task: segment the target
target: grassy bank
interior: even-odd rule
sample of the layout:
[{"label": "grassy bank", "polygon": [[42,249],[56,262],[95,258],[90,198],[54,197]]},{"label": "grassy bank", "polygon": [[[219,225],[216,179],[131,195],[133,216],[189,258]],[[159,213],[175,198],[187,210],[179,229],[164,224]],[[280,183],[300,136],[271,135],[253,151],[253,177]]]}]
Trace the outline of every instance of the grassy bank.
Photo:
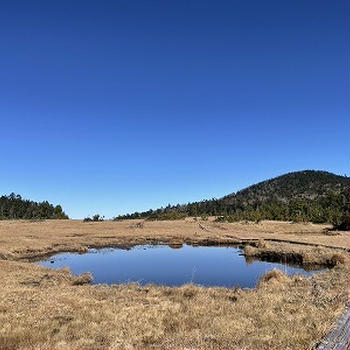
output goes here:
[{"label": "grassy bank", "polygon": [[244,245],[244,254],[247,260],[251,260],[256,259],[274,262],[280,262],[300,265],[306,268],[311,268],[321,267],[332,268],[339,264],[345,264],[347,255],[341,251],[335,251],[334,249],[324,248],[318,246],[314,247],[296,244],[283,243],[267,242],[261,239],[257,241]]}]

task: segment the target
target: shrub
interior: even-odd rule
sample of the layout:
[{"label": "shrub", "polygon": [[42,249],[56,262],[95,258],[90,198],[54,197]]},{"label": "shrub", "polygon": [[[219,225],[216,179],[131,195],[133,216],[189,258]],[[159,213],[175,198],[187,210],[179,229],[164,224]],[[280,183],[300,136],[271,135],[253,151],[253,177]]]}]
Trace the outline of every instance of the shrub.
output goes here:
[{"label": "shrub", "polygon": [[206,214],[202,214],[201,217],[201,218],[203,221],[207,221],[208,220],[208,216]]},{"label": "shrub", "polygon": [[104,216],[101,216],[100,214],[96,214],[91,217],[93,218],[89,217],[85,217],[83,220],[83,222],[95,222],[104,221]]},{"label": "shrub", "polygon": [[151,221],[154,220],[178,220],[183,219],[187,217],[187,214],[183,212],[170,211],[168,212],[154,213],[147,218],[147,220]]},{"label": "shrub", "polygon": [[218,222],[226,222],[227,220],[228,219],[224,216],[219,216],[213,221]]},{"label": "shrub", "polygon": [[333,229],[338,230],[343,230],[347,231],[350,230],[350,212],[347,211],[338,216],[334,216],[331,220],[331,222],[333,225]]}]

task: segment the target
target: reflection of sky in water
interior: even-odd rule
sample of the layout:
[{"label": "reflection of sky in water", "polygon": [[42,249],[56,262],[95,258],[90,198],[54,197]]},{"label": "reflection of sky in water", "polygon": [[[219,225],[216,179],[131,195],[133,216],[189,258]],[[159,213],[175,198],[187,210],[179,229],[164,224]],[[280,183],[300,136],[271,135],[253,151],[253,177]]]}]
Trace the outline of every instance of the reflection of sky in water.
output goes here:
[{"label": "reflection of sky in water", "polygon": [[179,285],[189,282],[204,285],[253,287],[261,275],[275,267],[289,274],[299,273],[305,275],[310,275],[316,271],[306,271],[302,268],[283,264],[255,260],[251,263],[247,263],[240,249],[235,247],[196,247],[185,245],[179,249],[175,249],[162,245],[144,246],[137,246],[127,250],[114,248],[96,249],[90,249],[88,253],[83,254],[71,253],[59,253],[46,260],[39,262],[40,265],[56,268],[68,266],[73,273],[78,274],[89,271],[93,274],[94,283],[116,283],[136,281],[142,284],[149,283],[172,285]]}]

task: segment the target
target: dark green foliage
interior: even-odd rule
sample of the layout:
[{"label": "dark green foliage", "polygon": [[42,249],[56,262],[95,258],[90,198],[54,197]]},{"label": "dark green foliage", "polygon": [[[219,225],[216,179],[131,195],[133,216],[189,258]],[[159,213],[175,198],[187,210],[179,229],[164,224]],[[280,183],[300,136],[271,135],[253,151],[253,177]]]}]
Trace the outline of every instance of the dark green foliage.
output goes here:
[{"label": "dark green foliage", "polygon": [[330,205],[327,214],[328,214],[327,221],[333,224],[334,229],[345,230],[350,230],[350,199],[349,201],[350,193],[350,188],[348,187],[342,191],[339,195],[332,198],[332,205]]},{"label": "dark green foliage", "polygon": [[101,214],[96,214],[91,217],[87,217],[82,220],[85,222],[95,222],[104,221],[104,216],[99,215]]},{"label": "dark green foliage", "polygon": [[144,219],[151,218],[155,220],[160,220],[164,217],[182,218],[188,216],[198,217],[217,216],[217,221],[232,221],[246,220],[258,222],[262,220],[279,220],[300,222],[309,221],[316,223],[332,223],[336,229],[350,229],[350,178],[321,171],[306,170],[286,174],[257,184],[219,199],[214,199],[180,205],[176,205],[140,213],[134,213],[116,217],[115,220],[128,219]]},{"label": "dark green foliage", "polygon": [[185,212],[179,210],[178,211],[176,206],[174,207],[168,207],[163,209],[163,208],[153,211],[154,210],[150,210],[146,212],[139,213],[137,212],[132,214],[128,214],[121,216],[115,217],[114,220],[135,219],[144,219],[152,221],[159,220],[177,220],[182,219],[188,216],[189,215]]},{"label": "dark green foliage", "polygon": [[182,219],[188,216],[187,215],[187,214],[183,212],[171,211],[166,211],[168,212],[158,213],[154,213],[147,217],[147,220],[175,220]]},{"label": "dark green foliage", "polygon": [[5,195],[0,197],[0,219],[64,219],[68,219],[68,216],[65,214],[60,205],[54,206],[46,201],[40,202],[36,202],[24,199],[19,195],[12,193],[7,196]]}]

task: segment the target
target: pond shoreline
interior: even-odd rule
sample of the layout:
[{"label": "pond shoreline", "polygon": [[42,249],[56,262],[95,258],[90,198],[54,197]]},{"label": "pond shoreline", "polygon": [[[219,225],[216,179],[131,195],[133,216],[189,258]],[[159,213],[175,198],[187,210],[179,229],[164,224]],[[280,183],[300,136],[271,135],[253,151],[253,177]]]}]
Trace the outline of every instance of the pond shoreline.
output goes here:
[{"label": "pond shoreline", "polygon": [[[143,245],[165,245],[175,249],[180,248],[185,244],[195,247],[238,247],[242,249],[242,253],[248,258],[253,258],[257,260],[275,262],[283,261],[287,263],[310,268],[334,267],[336,263],[332,259],[330,251],[341,252],[350,250],[340,247],[324,246],[311,243],[287,242],[282,240],[270,239],[260,240],[262,239],[254,239],[235,241],[196,240],[184,239],[183,242],[153,239],[144,239],[144,241],[133,243],[124,243],[108,244],[104,245],[103,243],[85,246],[76,246],[70,247],[65,246],[55,247],[57,249],[52,249],[48,248],[48,251],[44,251],[33,253],[23,256],[18,256],[12,259],[7,260],[17,260],[31,262],[35,262],[52,256],[59,253],[71,253],[84,254],[90,249],[98,249],[115,248],[127,250],[131,249],[136,246]],[[328,252],[327,255],[316,261],[309,261],[303,258],[303,246],[322,248],[326,248]],[[274,244],[272,246],[279,247],[279,243],[283,243],[284,248],[276,250],[266,249],[266,245],[270,242]],[[253,253],[248,251],[245,247],[250,247],[259,248]],[[265,247],[259,247],[260,242],[264,242]],[[296,252],[295,249],[289,249],[293,246],[299,248]]]},{"label": "pond shoreline", "polygon": [[194,246],[185,244],[180,247],[174,248],[167,245],[153,245],[147,244],[125,249],[115,248],[93,248],[82,254],[76,253],[58,253],[48,258],[38,261],[39,265],[56,269],[67,266],[75,275],[87,272],[91,273],[93,280],[93,284],[103,283],[110,284],[137,282],[141,284],[154,283],[159,285],[178,286],[189,283],[204,286],[219,286],[229,288],[235,287],[244,288],[255,288],[260,277],[268,271],[278,268],[288,275],[300,274],[307,277],[315,273],[321,272],[320,267],[306,268],[297,264],[290,264],[284,261],[271,261],[267,259],[253,259],[245,256],[243,250],[237,246]]}]

